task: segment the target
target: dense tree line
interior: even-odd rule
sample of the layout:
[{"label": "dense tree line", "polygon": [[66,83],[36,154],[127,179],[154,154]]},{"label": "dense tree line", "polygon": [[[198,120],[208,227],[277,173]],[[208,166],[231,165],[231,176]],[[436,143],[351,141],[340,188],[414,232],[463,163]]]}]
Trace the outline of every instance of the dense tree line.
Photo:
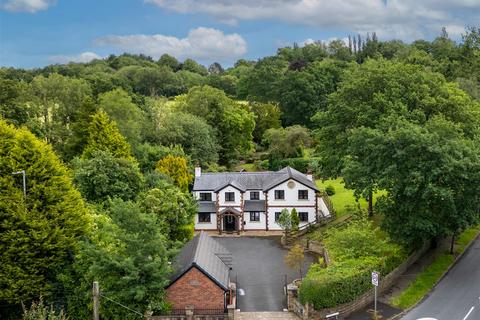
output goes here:
[{"label": "dense tree line", "polygon": [[[347,186],[370,201],[369,211],[382,214],[383,227],[396,240],[410,247],[432,238],[453,235],[470,224],[478,222],[480,209],[480,29],[468,27],[461,42],[451,41],[445,31],[433,41],[418,40],[408,44],[397,40],[381,41],[374,35],[350,37],[350,44],[337,41],[282,48],[274,55],[254,61],[239,60],[229,69],[215,62],[207,68],[191,59],[181,62],[167,54],[156,61],[148,56],[125,54],[87,63],[72,63],[29,70],[0,68],[0,187],[2,191],[0,201],[0,303],[8,306],[0,315],[15,314],[22,302],[29,303],[42,297],[44,302],[64,309],[73,319],[89,318],[92,280],[100,281],[105,294],[141,312],[165,309],[163,288],[168,278],[171,261],[179,247],[192,236],[195,203],[189,192],[194,165],[199,164],[211,171],[230,169],[240,161],[250,161],[255,152],[272,164],[283,160],[316,157],[310,167],[323,177],[343,176]],[[128,319],[135,316],[112,304],[104,304],[102,314],[111,319]],[[19,178],[10,173],[26,169],[28,192],[25,200]],[[386,191],[373,208],[372,193],[377,190]]]}]

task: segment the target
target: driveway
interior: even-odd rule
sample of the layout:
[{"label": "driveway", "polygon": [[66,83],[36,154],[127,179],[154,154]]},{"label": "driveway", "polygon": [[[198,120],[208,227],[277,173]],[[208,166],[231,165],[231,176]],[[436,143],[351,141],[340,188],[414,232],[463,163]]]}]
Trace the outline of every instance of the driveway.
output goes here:
[{"label": "driveway", "polygon": [[[237,295],[237,308],[242,311],[280,311],[286,308],[286,297],[284,294],[285,276],[287,276],[287,281],[290,282],[294,279],[299,278],[299,272],[286,267],[284,261],[284,257],[287,252],[280,244],[280,237],[218,237],[217,240],[232,253],[233,261],[232,281],[237,282],[237,289],[243,289],[245,295]],[[305,274],[310,264],[316,260],[313,256],[305,254],[305,262],[301,272]]]},{"label": "driveway", "polygon": [[442,320],[480,320],[480,237],[473,244],[465,254],[449,272],[439,283],[425,300],[407,314],[402,320],[415,320],[423,318]]}]

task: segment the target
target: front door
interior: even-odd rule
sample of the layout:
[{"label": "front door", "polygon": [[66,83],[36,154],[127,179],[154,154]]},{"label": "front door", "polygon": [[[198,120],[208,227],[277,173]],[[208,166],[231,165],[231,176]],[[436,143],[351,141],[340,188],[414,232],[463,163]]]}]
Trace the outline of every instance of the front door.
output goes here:
[{"label": "front door", "polygon": [[236,217],[232,215],[227,215],[225,216],[224,217],[224,231],[231,232],[236,231]]}]

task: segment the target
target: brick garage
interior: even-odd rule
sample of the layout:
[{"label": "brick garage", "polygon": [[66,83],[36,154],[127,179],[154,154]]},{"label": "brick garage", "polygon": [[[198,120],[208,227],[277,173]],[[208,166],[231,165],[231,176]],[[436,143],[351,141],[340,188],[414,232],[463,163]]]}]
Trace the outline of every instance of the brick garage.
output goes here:
[{"label": "brick garage", "polygon": [[231,264],[232,260],[231,255],[219,242],[212,238],[205,232],[200,232],[191,241],[186,244],[177,257],[173,265],[175,273],[166,289],[167,295],[167,299],[172,305],[173,309],[184,309],[188,306],[194,306],[195,309],[220,309],[224,310],[230,303],[230,298],[234,293],[230,279]]},{"label": "brick garage", "polygon": [[173,309],[183,309],[189,305],[193,305],[195,309],[222,309],[225,307],[224,303],[225,291],[211,279],[195,267],[192,267],[178,279],[167,288],[167,300],[171,302]]}]

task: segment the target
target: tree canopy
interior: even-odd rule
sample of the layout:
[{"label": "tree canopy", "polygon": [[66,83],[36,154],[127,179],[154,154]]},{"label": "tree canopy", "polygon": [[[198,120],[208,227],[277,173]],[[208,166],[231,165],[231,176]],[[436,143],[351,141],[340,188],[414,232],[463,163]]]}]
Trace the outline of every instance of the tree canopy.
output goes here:
[{"label": "tree canopy", "polygon": [[[77,240],[89,230],[90,217],[79,192],[74,188],[67,169],[56,156],[50,145],[38,139],[31,133],[24,129],[17,129],[0,119],[0,187],[2,191],[0,195],[0,251],[0,300],[15,304],[42,296],[51,297],[54,287],[56,273],[63,267],[72,263],[71,257],[77,248]],[[23,192],[22,175],[11,174],[25,169],[26,181],[26,198]]]}]

